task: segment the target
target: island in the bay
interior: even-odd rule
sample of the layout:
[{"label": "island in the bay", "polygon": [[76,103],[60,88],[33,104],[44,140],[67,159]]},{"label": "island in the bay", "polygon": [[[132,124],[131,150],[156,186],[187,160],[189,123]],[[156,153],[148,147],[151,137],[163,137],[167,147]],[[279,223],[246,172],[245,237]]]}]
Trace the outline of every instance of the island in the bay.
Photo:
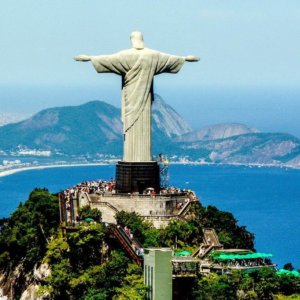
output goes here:
[{"label": "island in the bay", "polygon": [[153,76],[162,72],[177,72],[185,61],[198,61],[197,57],[191,56],[183,57],[170,55],[144,48],[142,34],[134,31],[131,36],[133,48],[113,55],[103,56],[77,56],[76,60],[91,61],[98,72],[113,72],[122,76],[123,159],[117,162],[115,178],[84,181],[52,196],[46,189],[35,189],[24,204],[20,204],[16,211],[9,218],[0,220],[0,281],[1,293],[10,299],[160,299],[277,299],[300,292],[300,273],[294,270],[291,263],[286,264],[282,270],[276,270],[276,264],[271,261],[272,254],[259,252],[254,249],[254,235],[246,230],[246,226],[239,226],[231,213],[223,212],[212,206],[203,207],[194,191],[168,185],[168,161],[162,153],[154,160],[151,151],[151,109],[153,98]]}]

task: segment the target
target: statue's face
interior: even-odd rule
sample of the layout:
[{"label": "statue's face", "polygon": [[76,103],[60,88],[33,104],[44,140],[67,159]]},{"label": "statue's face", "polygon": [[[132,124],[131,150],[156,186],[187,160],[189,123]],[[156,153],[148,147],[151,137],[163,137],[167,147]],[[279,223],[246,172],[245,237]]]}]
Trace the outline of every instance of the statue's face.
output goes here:
[{"label": "statue's face", "polygon": [[140,49],[139,50],[144,48],[144,45],[143,36],[141,32],[132,32],[130,37],[131,39],[132,47],[136,49]]}]

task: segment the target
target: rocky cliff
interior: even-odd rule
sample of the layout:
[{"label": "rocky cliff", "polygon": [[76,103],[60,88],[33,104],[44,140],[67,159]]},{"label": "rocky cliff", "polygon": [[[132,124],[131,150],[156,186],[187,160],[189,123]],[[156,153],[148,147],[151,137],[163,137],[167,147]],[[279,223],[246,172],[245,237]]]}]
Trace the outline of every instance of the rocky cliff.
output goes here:
[{"label": "rocky cliff", "polygon": [[163,133],[170,138],[177,136],[181,136],[188,133],[192,131],[190,126],[175,110],[162,99],[159,95],[155,94],[153,104],[152,113],[154,132],[159,130]]}]

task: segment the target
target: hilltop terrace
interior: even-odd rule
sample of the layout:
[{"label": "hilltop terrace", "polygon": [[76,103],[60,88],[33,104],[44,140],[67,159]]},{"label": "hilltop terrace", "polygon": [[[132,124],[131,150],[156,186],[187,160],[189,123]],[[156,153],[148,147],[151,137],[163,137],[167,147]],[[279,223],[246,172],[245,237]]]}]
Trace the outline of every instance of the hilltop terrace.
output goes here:
[{"label": "hilltop terrace", "polygon": [[79,212],[80,208],[87,205],[93,208],[99,209],[102,213],[102,218],[104,222],[115,224],[115,214],[119,211],[135,212],[144,218],[153,222],[154,226],[158,227],[167,225],[171,219],[175,218],[180,219],[186,214],[190,207],[190,203],[199,201],[194,192],[190,190],[184,190],[174,187],[162,188],[157,194],[152,187],[148,187],[141,193],[118,193],[115,188],[116,182],[112,177],[109,181],[101,180],[85,181],[73,187],[67,189],[60,193],[60,203],[61,221],[69,224],[76,223],[79,217]]},{"label": "hilltop terrace", "polygon": [[[117,192],[115,188],[116,182],[112,177],[109,181],[101,180],[88,181],[84,181],[78,184],[63,191],[64,195],[69,197],[74,196],[79,192],[84,192],[90,194],[107,195],[111,194],[116,195],[125,195]],[[197,196],[190,190],[183,189],[172,187],[162,188],[158,195],[153,188],[149,187],[144,190],[142,194],[136,192],[129,195],[142,196],[149,195],[153,196],[162,195],[188,195],[192,198]],[[124,194],[128,196],[128,193]]]}]

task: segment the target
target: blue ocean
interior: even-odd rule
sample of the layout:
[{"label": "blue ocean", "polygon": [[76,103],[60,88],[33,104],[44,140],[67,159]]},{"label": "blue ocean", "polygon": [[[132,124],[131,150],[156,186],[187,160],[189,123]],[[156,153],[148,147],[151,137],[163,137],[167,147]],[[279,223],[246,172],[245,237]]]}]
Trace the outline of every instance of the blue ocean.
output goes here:
[{"label": "blue ocean", "polygon": [[[204,206],[213,205],[223,210],[232,212],[240,225],[246,226],[248,230],[254,233],[256,238],[256,251],[273,253],[273,261],[280,266],[291,261],[296,268],[300,268],[300,170],[270,167],[256,167],[204,165],[174,165],[169,166],[169,179],[170,185],[194,190]],[[4,177],[0,177],[0,218],[9,216],[21,202],[26,200],[30,191],[36,187],[46,187],[52,192],[57,192],[82,181],[102,178],[107,179],[114,177],[115,167],[111,165],[103,166],[89,166],[56,168],[37,170],[33,170],[17,173]]]}]

